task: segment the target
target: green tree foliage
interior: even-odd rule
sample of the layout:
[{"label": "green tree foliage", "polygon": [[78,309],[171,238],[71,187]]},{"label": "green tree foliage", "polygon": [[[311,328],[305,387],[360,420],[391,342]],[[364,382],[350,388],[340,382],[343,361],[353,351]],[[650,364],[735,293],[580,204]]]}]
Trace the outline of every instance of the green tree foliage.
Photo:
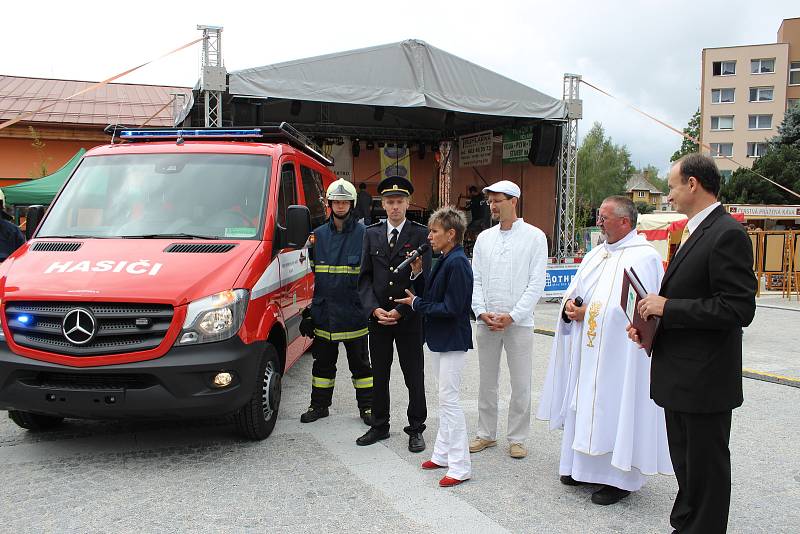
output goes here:
[{"label": "green tree foliage", "polygon": [[594,222],[588,220],[591,210],[598,207],[604,198],[613,195],[623,194],[626,183],[635,169],[631,163],[630,155],[626,146],[614,144],[611,138],[606,136],[602,125],[596,122],[587,134],[578,150],[577,159],[577,227],[585,226]]},{"label": "green tree foliage", "polygon": [[783,121],[778,130],[778,135],[771,139],[766,153],[755,161],[752,169],[741,168],[735,171],[727,182],[722,185],[720,196],[723,203],[779,204],[800,204],[799,198],[772,184],[755,174],[756,172],[796,192],[800,192],[800,106],[787,111]]},{"label": "green tree foliage", "polygon": [[[687,127],[683,129],[683,133],[697,139],[699,138],[701,130],[701,119],[700,110],[699,107],[695,113],[689,121]],[[684,137],[681,146],[672,156],[670,160],[672,162],[676,161],[687,154],[698,152],[700,146],[696,143]]]},{"label": "green tree foliage", "polygon": [[636,208],[638,213],[642,214],[646,214],[654,212],[654,206],[646,202],[640,201],[635,203]]}]

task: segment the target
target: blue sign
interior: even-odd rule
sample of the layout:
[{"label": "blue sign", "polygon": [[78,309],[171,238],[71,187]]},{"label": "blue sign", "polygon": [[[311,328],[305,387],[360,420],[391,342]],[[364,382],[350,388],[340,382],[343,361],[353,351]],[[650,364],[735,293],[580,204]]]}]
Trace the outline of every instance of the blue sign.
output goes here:
[{"label": "blue sign", "polygon": [[558,297],[563,296],[576,273],[580,264],[547,264],[544,292],[543,297]]}]

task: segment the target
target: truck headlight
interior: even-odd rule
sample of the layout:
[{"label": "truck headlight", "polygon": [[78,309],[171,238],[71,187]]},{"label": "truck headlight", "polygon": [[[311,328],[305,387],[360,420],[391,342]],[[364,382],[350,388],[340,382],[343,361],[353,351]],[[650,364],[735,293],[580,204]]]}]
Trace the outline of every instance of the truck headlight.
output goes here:
[{"label": "truck headlight", "polygon": [[183,328],[176,345],[184,345],[205,343],[219,341],[231,338],[237,333],[241,326],[245,316],[249,299],[249,291],[244,289],[238,289],[225,291],[191,302],[188,306],[187,313]]}]

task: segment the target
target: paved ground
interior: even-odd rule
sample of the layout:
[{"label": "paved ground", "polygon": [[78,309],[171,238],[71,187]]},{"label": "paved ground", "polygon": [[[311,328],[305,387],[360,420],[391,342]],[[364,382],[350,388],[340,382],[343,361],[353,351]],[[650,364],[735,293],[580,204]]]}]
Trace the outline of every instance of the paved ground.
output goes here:
[{"label": "paved ground", "polygon": [[[590,488],[567,488],[558,483],[557,471],[560,431],[549,432],[543,422],[533,421],[528,459],[512,460],[500,446],[473,456],[474,479],[453,489],[440,489],[436,483],[442,473],[422,472],[418,466],[429,455],[408,453],[402,430],[406,397],[398,366],[392,382],[394,426],[391,439],[363,449],[353,442],[365,429],[358,416],[346,366],[342,364],[331,417],[309,425],[299,424],[299,414],[307,407],[311,358],[305,356],[286,376],[281,416],[273,436],[261,443],[239,441],[227,419],[181,423],[123,423],[70,421],[58,432],[37,435],[20,430],[5,418],[0,418],[0,464],[5,482],[0,488],[0,532],[425,532],[670,533],[667,517],[677,488],[672,476],[653,477],[642,491],[611,507],[598,507],[589,502]],[[732,448],[734,475],[730,533],[797,532],[800,519],[800,426],[797,422],[800,389],[754,380],[745,380],[745,405],[734,413]],[[747,366],[759,364],[799,376],[797,316],[769,308],[759,308],[757,323],[747,331]],[[478,379],[477,354],[473,352],[466,368],[462,398],[470,428],[475,430]],[[534,405],[538,400],[551,337],[535,336]],[[437,424],[435,382],[428,378],[429,429],[425,434],[431,444]],[[779,339],[755,330],[760,324],[785,331]],[[539,312],[540,326],[545,326],[548,305],[542,304]],[[760,335],[773,345],[761,349]]]}]

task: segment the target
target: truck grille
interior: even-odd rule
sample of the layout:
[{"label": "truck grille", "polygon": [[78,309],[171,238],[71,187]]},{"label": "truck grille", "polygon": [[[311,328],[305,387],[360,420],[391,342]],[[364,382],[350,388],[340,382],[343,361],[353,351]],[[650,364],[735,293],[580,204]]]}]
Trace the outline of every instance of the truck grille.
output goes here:
[{"label": "truck grille", "polygon": [[98,302],[11,302],[6,303],[5,311],[7,324],[15,343],[21,346],[54,353],[78,356],[89,356],[124,353],[148,350],[159,346],[171,324],[174,309],[171,305],[153,304]]}]

